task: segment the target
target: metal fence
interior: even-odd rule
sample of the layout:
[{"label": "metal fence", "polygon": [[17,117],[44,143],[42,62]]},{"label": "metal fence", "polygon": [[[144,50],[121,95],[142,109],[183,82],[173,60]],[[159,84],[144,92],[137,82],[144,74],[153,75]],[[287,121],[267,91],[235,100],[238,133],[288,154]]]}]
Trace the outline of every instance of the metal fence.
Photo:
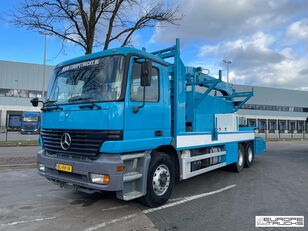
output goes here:
[{"label": "metal fence", "polygon": [[275,139],[308,139],[308,134],[306,132],[298,133],[270,133],[267,131],[263,132],[265,133],[256,133],[256,136],[262,137],[266,140]]},{"label": "metal fence", "polygon": [[0,141],[21,141],[34,140],[38,140],[39,135],[23,135],[19,133],[21,132],[16,132],[8,131],[4,129],[3,129],[1,130],[0,131]]}]

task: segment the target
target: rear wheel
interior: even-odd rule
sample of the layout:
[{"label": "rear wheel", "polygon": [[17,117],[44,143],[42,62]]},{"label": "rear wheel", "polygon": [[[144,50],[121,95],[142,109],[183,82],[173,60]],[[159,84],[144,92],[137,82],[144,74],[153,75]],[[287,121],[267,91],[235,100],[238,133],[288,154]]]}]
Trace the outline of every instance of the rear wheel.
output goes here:
[{"label": "rear wheel", "polygon": [[244,152],[244,148],[242,144],[238,144],[238,157],[237,162],[231,165],[231,167],[234,172],[239,172],[237,173],[241,172],[244,166],[244,159],[245,157]]},{"label": "rear wheel", "polygon": [[175,181],[175,165],[172,158],[168,155],[163,152],[153,152],[149,167],[148,175],[147,180],[147,193],[142,199],[143,203],[150,207],[157,207],[162,205],[166,203],[171,195],[172,191]]},{"label": "rear wheel", "polygon": [[253,147],[252,143],[247,143],[246,147],[245,148],[245,164],[244,162],[245,167],[249,168],[250,167],[252,166],[254,159],[254,154]]}]

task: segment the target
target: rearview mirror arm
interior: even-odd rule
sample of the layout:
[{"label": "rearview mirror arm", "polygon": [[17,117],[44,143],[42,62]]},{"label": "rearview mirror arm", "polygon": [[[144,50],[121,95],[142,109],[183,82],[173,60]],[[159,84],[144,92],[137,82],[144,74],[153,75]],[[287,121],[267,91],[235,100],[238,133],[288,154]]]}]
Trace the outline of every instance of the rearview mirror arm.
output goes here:
[{"label": "rearview mirror arm", "polygon": [[141,106],[137,106],[133,107],[133,113],[137,113],[139,110],[145,106],[145,98],[146,86],[143,86],[143,102]]}]

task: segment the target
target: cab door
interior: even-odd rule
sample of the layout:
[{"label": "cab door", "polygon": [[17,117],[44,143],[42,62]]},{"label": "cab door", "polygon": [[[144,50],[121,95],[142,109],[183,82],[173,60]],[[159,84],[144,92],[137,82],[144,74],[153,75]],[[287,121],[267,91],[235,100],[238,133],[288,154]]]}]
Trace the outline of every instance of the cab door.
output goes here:
[{"label": "cab door", "polygon": [[[134,147],[125,147],[126,149],[141,150],[151,149],[163,144],[164,130],[164,97],[163,92],[162,69],[161,65],[152,61],[151,82],[150,86],[145,87],[141,86],[141,74],[142,62],[145,60],[138,57],[131,57],[129,67],[126,94],[124,132],[124,139],[132,142],[127,142]],[[145,101],[143,106],[143,94],[145,91]]]}]

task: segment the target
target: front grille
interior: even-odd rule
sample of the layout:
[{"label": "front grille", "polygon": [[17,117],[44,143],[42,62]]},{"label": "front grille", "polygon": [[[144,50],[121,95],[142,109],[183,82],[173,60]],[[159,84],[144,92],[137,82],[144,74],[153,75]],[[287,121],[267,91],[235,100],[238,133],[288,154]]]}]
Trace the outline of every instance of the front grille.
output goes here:
[{"label": "front grille", "polygon": [[[119,140],[123,139],[123,135],[122,131],[90,130],[68,130],[60,129],[62,130],[56,129],[41,129],[41,135],[44,149],[52,154],[62,153],[74,155],[93,156],[97,155],[101,146],[104,141],[111,140]],[[61,146],[61,138],[64,133],[68,133],[71,138],[71,144],[69,148],[65,151]]]},{"label": "front grille", "polygon": [[35,129],[35,125],[27,124],[25,124],[24,127],[25,130],[34,130]]}]

